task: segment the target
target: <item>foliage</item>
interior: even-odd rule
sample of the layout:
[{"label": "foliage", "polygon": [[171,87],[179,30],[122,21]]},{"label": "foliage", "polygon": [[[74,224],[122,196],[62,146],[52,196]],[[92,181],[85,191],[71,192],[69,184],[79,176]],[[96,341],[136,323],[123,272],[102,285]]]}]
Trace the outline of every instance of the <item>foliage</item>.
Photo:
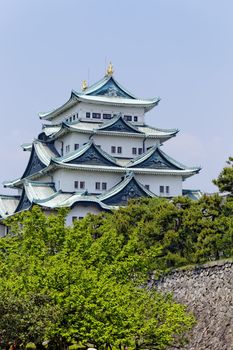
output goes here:
[{"label": "foliage", "polygon": [[223,168],[217,179],[213,180],[213,183],[219,188],[220,192],[229,192],[232,197],[233,195],[233,157],[229,157],[227,162],[227,166]]},{"label": "foliage", "polygon": [[[149,273],[159,266],[156,261],[168,250],[159,240],[159,229],[168,217],[173,217],[172,209],[174,205],[164,201],[153,201],[151,205],[164,211],[168,205],[168,212],[161,213],[161,222],[157,225],[153,234],[150,233],[144,218],[151,215],[147,209],[148,205],[144,203],[140,206],[136,203],[130,203],[128,210],[123,209],[113,214],[89,215],[82,220],[75,223],[73,227],[64,227],[66,211],[60,212],[56,215],[45,216],[38,207],[10,218],[7,223],[10,228],[11,235],[0,240],[0,291],[1,295],[0,306],[0,337],[5,343],[13,341],[24,346],[29,342],[35,343],[39,349],[43,349],[43,341],[48,340],[48,349],[61,349],[75,342],[86,344],[90,343],[99,350],[109,347],[147,349],[163,349],[174,343],[180,344],[184,334],[193,325],[193,317],[186,313],[185,307],[174,302],[170,295],[163,296],[155,291],[147,288]],[[132,226],[126,230],[129,221]],[[142,238],[148,231],[148,238]],[[145,222],[145,232],[142,232],[143,226]]]},{"label": "foliage", "polygon": [[[150,199],[142,198],[130,201],[127,207],[122,208],[110,214],[88,215],[82,220],[76,221],[72,227],[65,227],[66,209],[47,217],[36,205],[29,211],[17,214],[6,221],[11,234],[0,240],[0,338],[2,343],[9,344],[9,342],[25,347],[29,342],[36,344],[37,349],[46,349],[83,348],[89,344],[99,350],[116,349],[149,349],[162,350],[171,345],[178,348],[185,340],[185,332],[191,328],[194,322],[193,317],[186,312],[185,307],[174,302],[171,295],[160,295],[154,288],[150,288],[153,280],[168,270],[175,268],[233,256],[233,196],[229,196],[223,200],[219,195],[204,196],[198,201],[192,201],[188,198],[178,197],[171,201],[157,198]],[[215,183],[221,191],[228,191],[232,194],[233,182],[232,165],[233,159],[229,158],[229,167],[223,169]]]}]

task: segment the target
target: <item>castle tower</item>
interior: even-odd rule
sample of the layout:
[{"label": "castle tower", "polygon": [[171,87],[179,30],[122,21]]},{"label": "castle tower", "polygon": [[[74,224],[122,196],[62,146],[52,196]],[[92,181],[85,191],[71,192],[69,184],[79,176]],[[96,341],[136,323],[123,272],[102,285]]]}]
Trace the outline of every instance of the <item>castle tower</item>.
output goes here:
[{"label": "castle tower", "polygon": [[88,87],[86,80],[82,84],[82,92],[72,90],[70,98],[64,104],[52,111],[38,114],[43,123],[42,129],[37,138],[30,144],[23,145],[23,149],[30,152],[28,164],[22,176],[14,181],[5,182],[4,186],[18,190],[18,196],[0,196],[0,217],[4,218],[17,212],[29,209],[32,205],[36,204],[49,211],[62,207],[69,207],[70,211],[67,220],[67,224],[71,224],[73,220],[84,217],[88,213],[97,213],[103,210],[110,210],[126,204],[129,199],[141,196],[152,197],[157,196],[170,197],[182,195],[182,182],[187,178],[199,172],[199,167],[190,168],[174,160],[162,151],[161,145],[178,134],[178,129],[162,129],[148,126],[145,121],[145,114],[159,104],[159,98],[147,99],[139,99],[119,84],[113,75],[113,68],[110,64],[103,79]]}]

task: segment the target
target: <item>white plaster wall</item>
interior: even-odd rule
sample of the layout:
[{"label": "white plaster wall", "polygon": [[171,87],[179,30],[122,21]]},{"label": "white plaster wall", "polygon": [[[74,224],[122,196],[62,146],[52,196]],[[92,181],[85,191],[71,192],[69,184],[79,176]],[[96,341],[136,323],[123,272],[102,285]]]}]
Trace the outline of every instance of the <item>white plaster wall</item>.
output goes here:
[{"label": "white plaster wall", "polygon": [[[120,157],[133,158],[137,156],[132,154],[132,147],[143,148],[143,138],[131,137],[122,136],[116,135],[112,136],[104,135],[94,135],[93,139],[96,145],[100,145],[103,150],[109,154],[116,157]],[[70,144],[70,152],[74,151],[74,145],[78,143],[80,147],[89,141],[90,134],[84,134],[77,132],[71,132],[67,134],[55,141],[55,146],[58,152],[61,153],[62,141],[63,143],[63,155],[67,154],[66,153],[66,146]],[[153,146],[160,141],[151,139],[150,140],[146,140],[145,145],[145,152],[148,147]],[[111,146],[122,146],[122,154],[115,153],[115,154],[111,153]]]},{"label": "white plaster wall", "polygon": [[74,207],[72,208],[67,216],[66,221],[66,225],[72,225],[73,221],[72,222],[72,217],[82,218],[86,216],[88,213],[97,214],[101,212],[101,211],[97,206],[93,205],[84,206],[83,204],[79,203]]},{"label": "white plaster wall", "polygon": [[51,175],[43,175],[35,179],[35,181],[44,182],[51,182],[55,181],[53,179],[53,175],[51,172]]},{"label": "white plaster wall", "polygon": [[85,189],[90,193],[98,194],[99,193],[105,192],[105,191],[95,189],[95,182],[101,182],[99,183],[106,182],[107,184],[107,190],[114,186],[120,181],[123,174],[117,173],[110,173],[86,171],[79,170],[75,170],[57,169],[54,174],[53,178],[56,185],[57,190],[61,189],[68,192],[76,192],[74,191],[81,192],[85,190],[81,189],[74,189],[74,181],[85,181]]},{"label": "white plaster wall", "polygon": [[88,142],[89,140],[89,134],[85,134],[76,132],[71,132],[59,138],[59,140],[56,140],[55,143],[55,147],[60,154],[61,154],[62,141],[63,143],[63,155],[66,155],[66,146],[69,145],[70,145],[70,152],[74,151],[74,145],[78,143],[80,148],[83,144]]},{"label": "white plaster wall", "polygon": [[77,113],[79,113],[80,108],[78,102],[76,105],[68,109],[64,112],[60,114],[52,120],[52,122],[53,124],[62,122],[63,121],[67,121],[65,120],[71,117],[73,121],[73,115],[75,115],[75,120],[77,120]]},{"label": "white plaster wall", "polygon": [[145,150],[146,152],[147,148],[153,147],[154,145],[158,145],[158,147],[161,143],[159,139],[146,139],[145,142]]},{"label": "white plaster wall", "polygon": [[169,196],[167,197],[182,195],[182,177],[180,176],[166,175],[160,175],[140,174],[136,174],[136,179],[144,185],[148,185],[151,187],[148,189],[154,193],[159,196],[161,196],[159,189],[160,186],[169,186],[170,192],[169,190],[169,194],[164,193],[163,196]]},{"label": "white plaster wall", "polygon": [[[73,121],[73,117],[75,114],[75,120],[77,120],[77,113],[79,119],[86,119],[86,112],[90,112],[90,113],[94,112],[103,114],[104,113],[116,114],[121,113],[124,115],[128,115],[137,116],[138,118],[138,122],[134,124],[140,123],[138,124],[140,124],[144,122],[144,108],[136,107],[113,106],[109,106],[98,104],[82,102],[81,102],[76,105],[62,113],[58,116],[53,119],[53,123],[60,123],[61,121],[65,121],[71,117]],[[88,118],[89,121],[93,118]],[[99,119],[95,119],[93,120],[97,120]]]},{"label": "white plaster wall", "polygon": [[[143,148],[143,138],[115,136],[101,135],[95,135],[94,138],[95,143],[101,145],[101,148],[106,152],[111,155],[115,157],[129,158],[133,158],[137,156],[132,154],[132,147],[141,148]],[[122,152],[121,154],[115,153],[111,153],[111,146],[117,146],[115,147],[121,146],[122,148]]]}]

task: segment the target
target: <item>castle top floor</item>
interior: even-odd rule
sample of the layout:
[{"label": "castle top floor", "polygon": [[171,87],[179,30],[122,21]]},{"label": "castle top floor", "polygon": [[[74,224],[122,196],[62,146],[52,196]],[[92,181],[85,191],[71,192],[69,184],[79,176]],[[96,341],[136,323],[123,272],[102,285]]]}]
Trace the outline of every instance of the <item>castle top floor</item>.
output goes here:
[{"label": "castle top floor", "polygon": [[49,121],[54,124],[63,122],[73,122],[77,120],[84,120],[104,122],[107,119],[112,119],[117,114],[121,113],[124,117],[125,120],[139,125],[144,123],[144,117],[145,113],[153,108],[158,104],[160,100],[158,97],[150,99],[139,99],[129,92],[117,82],[113,76],[113,71],[112,66],[110,63],[106,74],[103,79],[88,87],[87,82],[83,80],[82,87],[82,92],[79,92],[72,90],[70,98],[61,106],[47,113],[39,113],[39,117],[43,120]]}]

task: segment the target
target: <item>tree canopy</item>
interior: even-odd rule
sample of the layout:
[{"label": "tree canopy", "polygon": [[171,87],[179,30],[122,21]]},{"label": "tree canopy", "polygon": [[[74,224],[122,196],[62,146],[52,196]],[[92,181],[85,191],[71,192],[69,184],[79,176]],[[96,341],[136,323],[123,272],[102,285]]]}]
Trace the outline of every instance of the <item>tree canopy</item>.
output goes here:
[{"label": "tree canopy", "polygon": [[230,195],[233,196],[233,157],[229,157],[227,162],[227,166],[223,168],[223,169],[220,173],[217,179],[213,180],[213,183],[219,188],[220,192],[229,192]]},{"label": "tree canopy", "polygon": [[[31,211],[21,213],[8,220],[11,234],[0,240],[0,313],[0,337],[3,342],[15,341],[18,345],[32,342],[42,349],[42,343],[47,340],[49,349],[62,349],[75,341],[80,347],[90,344],[98,349],[116,348],[149,349],[164,349],[169,345],[183,341],[184,334],[193,324],[193,317],[187,313],[185,307],[174,302],[171,295],[162,295],[148,287],[149,272],[157,266],[156,259],[162,254],[160,245],[153,246],[141,238],[139,222],[134,224],[134,229],[124,231],[124,220],[126,225],[129,217],[124,214],[124,209],[113,214],[102,213],[98,216],[90,215],[75,223],[73,227],[65,227],[66,211],[61,211],[56,215],[45,216],[36,205]],[[129,210],[133,212],[138,210],[138,204],[132,204]]]},{"label": "tree canopy", "polygon": [[[72,227],[65,227],[66,209],[47,216],[36,205],[29,211],[20,213],[6,220],[10,234],[0,240],[0,340],[4,343],[14,342],[18,345],[30,342],[36,344],[38,349],[44,349],[46,344],[48,349],[65,349],[70,343],[75,348],[92,346],[99,350],[116,349],[147,349],[162,350],[172,345],[178,347],[185,339],[185,332],[192,327],[194,320],[184,307],[176,303],[170,294],[162,295],[152,288],[152,281],[171,269],[180,267],[233,256],[233,200],[232,195],[223,200],[219,195],[204,196],[197,202],[184,197],[179,197],[169,200],[158,198],[149,199],[141,198],[130,201],[128,205],[112,213],[102,213],[98,215],[87,215],[84,219],[76,221]],[[231,191],[229,187],[221,187],[225,176],[229,185],[233,170],[231,165],[226,172],[222,172],[216,182],[220,189]]]}]

